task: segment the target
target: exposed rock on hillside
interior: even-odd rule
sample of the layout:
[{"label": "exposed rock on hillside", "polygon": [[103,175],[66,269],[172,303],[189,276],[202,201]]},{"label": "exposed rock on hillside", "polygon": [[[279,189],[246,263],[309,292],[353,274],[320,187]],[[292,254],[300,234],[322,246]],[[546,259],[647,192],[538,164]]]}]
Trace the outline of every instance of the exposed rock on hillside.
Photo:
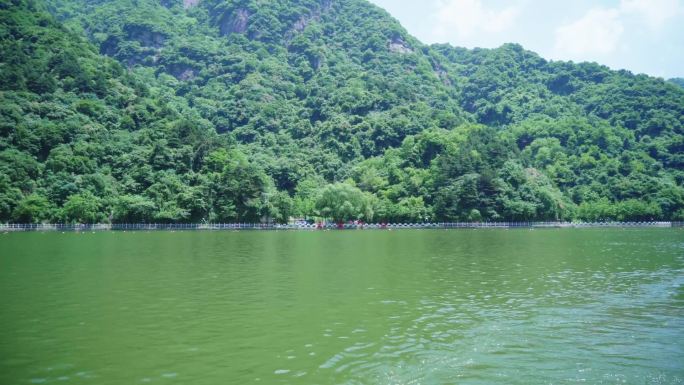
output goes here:
[{"label": "exposed rock on hillside", "polygon": [[247,30],[250,14],[249,10],[242,8],[235,11],[220,18],[219,25],[220,33],[225,36],[234,33],[245,33]]},{"label": "exposed rock on hillside", "polygon": [[130,41],[131,40],[139,42],[141,46],[148,47],[159,48],[163,46],[166,39],[165,34],[154,30],[152,27],[145,25],[133,24],[129,24],[123,27]]},{"label": "exposed rock on hillside", "polygon": [[183,7],[187,9],[195,6],[199,4],[200,0],[183,0]]}]

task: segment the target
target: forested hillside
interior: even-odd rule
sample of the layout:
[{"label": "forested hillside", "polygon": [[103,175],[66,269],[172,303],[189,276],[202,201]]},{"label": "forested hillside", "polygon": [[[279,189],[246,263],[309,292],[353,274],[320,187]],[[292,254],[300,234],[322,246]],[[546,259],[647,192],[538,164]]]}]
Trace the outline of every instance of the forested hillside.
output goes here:
[{"label": "forested hillside", "polygon": [[412,37],[384,11],[362,0],[186,0],[0,0],[0,222],[121,222],[286,221],[290,217],[322,217],[371,221],[580,219],[607,220],[684,219],[684,89],[672,82],[587,63],[550,62],[512,43],[496,49],[470,50],[443,45],[426,46]]}]

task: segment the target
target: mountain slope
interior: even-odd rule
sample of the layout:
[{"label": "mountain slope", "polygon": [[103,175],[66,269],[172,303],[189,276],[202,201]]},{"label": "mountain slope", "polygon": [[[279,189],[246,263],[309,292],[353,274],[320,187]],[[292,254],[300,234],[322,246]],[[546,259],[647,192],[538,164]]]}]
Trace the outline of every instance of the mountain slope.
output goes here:
[{"label": "mountain slope", "polygon": [[[315,216],[316,195],[326,183],[345,180],[358,186],[377,220],[444,220],[609,219],[684,218],[684,90],[661,80],[586,63],[549,62],[515,44],[492,50],[469,50],[442,45],[427,46],[414,39],[384,11],[362,0],[331,0],[225,1],[121,0],[113,1],[51,0],[47,2],[17,2],[2,7],[3,29],[12,22],[27,30],[21,35],[2,32],[3,66],[26,74],[2,78],[3,118],[7,122],[1,149],[6,158],[30,159],[36,170],[12,177],[15,159],[0,172],[1,220],[29,221],[52,220],[174,221],[286,219],[288,215]],[[23,131],[34,135],[50,125],[62,127],[64,117],[32,119],[33,99],[50,100],[84,121],[95,122],[102,136],[64,136],[33,148],[16,139]],[[82,67],[92,68],[78,84],[53,66],[48,47],[69,47],[69,41],[79,41],[73,55]],[[55,182],[52,158],[78,151],[90,168],[60,169],[62,181]],[[54,42],[38,40],[20,50],[37,52],[28,63],[15,48],[37,28],[61,38]],[[99,202],[87,218],[69,212],[84,195]],[[58,183],[75,187],[57,194]],[[95,146],[106,156],[83,149]],[[90,176],[103,179],[99,189]],[[112,69],[97,72],[104,62]],[[45,14],[47,8],[62,24]]]},{"label": "mountain slope", "polygon": [[672,78],[667,81],[673,84],[677,85],[684,88],[684,78]]}]

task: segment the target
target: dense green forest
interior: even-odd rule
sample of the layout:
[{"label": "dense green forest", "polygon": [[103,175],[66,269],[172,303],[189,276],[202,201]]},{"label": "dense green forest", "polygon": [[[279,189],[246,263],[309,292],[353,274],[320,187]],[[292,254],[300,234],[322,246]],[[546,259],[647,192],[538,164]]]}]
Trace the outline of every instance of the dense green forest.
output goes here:
[{"label": "dense green forest", "polygon": [[286,221],[291,217],[324,217],[336,220],[394,221],[617,220],[684,220],[684,89],[676,79],[669,81],[589,63],[550,62],[514,43],[495,49],[466,49],[443,45],[424,45],[411,36],[383,10],[361,0],[171,0],[0,0],[0,222],[231,222]]}]

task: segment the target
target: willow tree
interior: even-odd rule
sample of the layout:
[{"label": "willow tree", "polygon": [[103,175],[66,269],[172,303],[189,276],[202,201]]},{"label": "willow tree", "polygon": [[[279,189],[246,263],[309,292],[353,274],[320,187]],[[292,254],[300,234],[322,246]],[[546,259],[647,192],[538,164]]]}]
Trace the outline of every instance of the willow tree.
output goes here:
[{"label": "willow tree", "polygon": [[322,217],[329,218],[337,222],[341,222],[349,220],[356,220],[363,219],[369,221],[373,219],[372,201],[372,197],[354,186],[344,183],[337,183],[328,185],[322,188],[316,201],[316,208]]}]

